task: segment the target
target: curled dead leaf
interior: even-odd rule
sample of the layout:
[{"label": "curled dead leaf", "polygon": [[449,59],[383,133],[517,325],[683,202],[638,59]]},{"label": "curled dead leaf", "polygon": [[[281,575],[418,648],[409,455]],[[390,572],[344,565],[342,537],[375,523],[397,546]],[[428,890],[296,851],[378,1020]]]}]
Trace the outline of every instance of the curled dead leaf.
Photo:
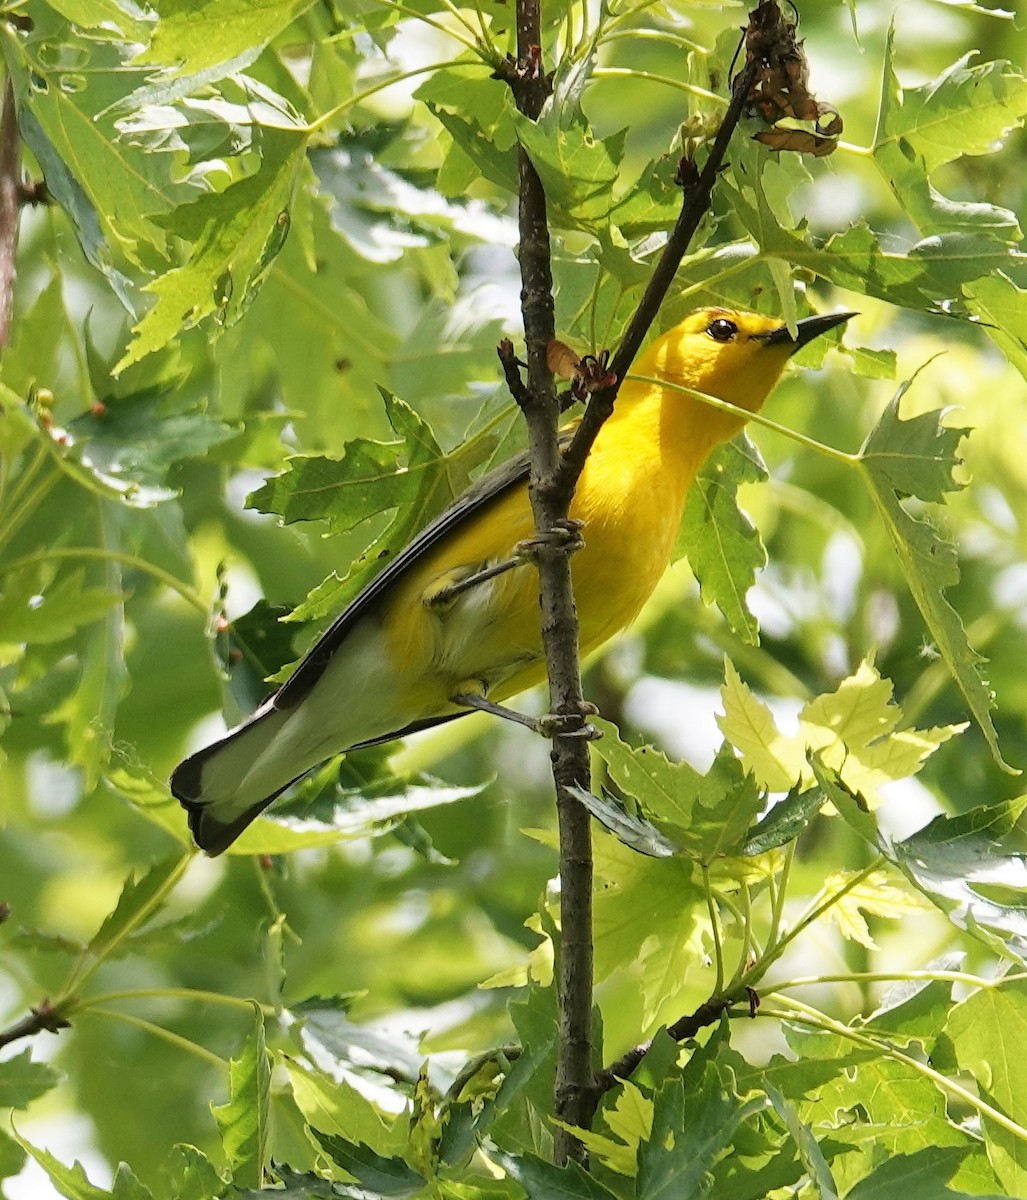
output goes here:
[{"label": "curled dead leaf", "polygon": [[567,380],[573,380],[578,375],[581,362],[580,356],[567,344],[557,339],[552,339],[547,346],[547,364],[551,372],[560,378]]},{"label": "curled dead leaf", "polygon": [[[747,101],[750,112],[759,116],[770,128],[754,135],[756,139],[773,150],[807,153],[820,157],[833,153],[843,126],[841,117],[833,106],[819,101],[810,91],[808,66],[803,42],[797,38],[797,23],[788,21],[776,0],[763,0],[751,14],[744,41],[747,65],[756,64],[756,74]],[[812,129],[781,125],[781,121],[795,121],[813,125]],[[743,77],[744,73],[736,76],[735,83]]]}]

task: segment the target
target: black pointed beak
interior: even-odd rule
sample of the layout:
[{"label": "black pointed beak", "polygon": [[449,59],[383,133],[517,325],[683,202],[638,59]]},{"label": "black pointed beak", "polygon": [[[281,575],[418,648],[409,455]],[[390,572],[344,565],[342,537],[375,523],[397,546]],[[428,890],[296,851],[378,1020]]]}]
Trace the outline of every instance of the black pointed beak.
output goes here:
[{"label": "black pointed beak", "polygon": [[804,346],[818,336],[858,315],[855,311],[848,311],[837,313],[814,316],[802,319],[797,324],[796,336],[793,338],[786,325],[761,336],[765,345],[791,345],[793,353]]}]

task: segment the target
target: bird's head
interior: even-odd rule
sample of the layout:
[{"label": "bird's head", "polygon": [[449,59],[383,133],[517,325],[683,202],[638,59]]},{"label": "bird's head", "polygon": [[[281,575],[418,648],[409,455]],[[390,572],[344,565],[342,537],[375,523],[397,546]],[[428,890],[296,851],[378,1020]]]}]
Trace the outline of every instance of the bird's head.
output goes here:
[{"label": "bird's head", "polygon": [[716,307],[696,310],[657,340],[643,356],[633,370],[634,374],[655,376],[695,389],[753,411],[758,411],[791,355],[814,338],[857,315],[849,311],[798,320],[795,337],[779,319],[759,314]]}]

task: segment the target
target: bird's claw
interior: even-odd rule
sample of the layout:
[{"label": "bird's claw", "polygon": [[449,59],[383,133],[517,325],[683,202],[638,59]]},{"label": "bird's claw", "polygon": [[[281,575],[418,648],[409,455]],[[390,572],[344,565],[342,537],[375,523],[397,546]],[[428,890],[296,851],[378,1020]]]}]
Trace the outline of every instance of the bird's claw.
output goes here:
[{"label": "bird's claw", "polygon": [[590,723],[584,721],[585,716],[598,715],[599,709],[591,702],[582,702],[577,711],[562,713],[548,713],[538,718],[536,724],[537,732],[546,738],[576,738],[588,740],[597,740],[603,736],[601,731]]},{"label": "bird's claw", "polygon": [[519,541],[513,549],[516,556],[526,559],[534,559],[537,555],[538,551],[546,547],[561,549],[570,554],[582,548],[585,544],[581,532],[585,522],[572,518],[566,518],[556,522],[549,530],[535,533],[532,537]]}]

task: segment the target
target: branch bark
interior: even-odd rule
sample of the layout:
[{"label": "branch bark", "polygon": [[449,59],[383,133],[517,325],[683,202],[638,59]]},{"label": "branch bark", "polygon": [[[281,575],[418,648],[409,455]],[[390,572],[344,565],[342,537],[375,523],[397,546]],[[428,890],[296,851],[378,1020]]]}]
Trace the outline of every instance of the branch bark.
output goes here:
[{"label": "branch bark", "polygon": [[[531,465],[529,492],[538,538],[536,558],[539,573],[542,641],[546,659],[552,711],[567,718],[571,726],[583,726],[577,618],[572,591],[568,541],[552,535],[566,518],[572,492],[557,486],[561,467],[557,436],[560,408],[546,350],[556,334],[549,235],[544,187],[523,147],[519,151],[519,257],[522,283],[521,302],[526,344],[526,389],[518,398],[526,418]],[[592,1068],[592,853],[589,814],[568,789],[575,784],[588,788],[589,768],[588,747],[582,739],[555,736],[551,755],[559,825],[561,900],[561,931],[558,972],[559,1026],[554,1106],[556,1118],[569,1125],[586,1127],[591,1123],[596,1094]],[[518,54],[510,79],[517,108],[533,121],[538,118],[550,88],[540,59],[540,0],[518,0],[517,18]],[[553,1157],[559,1163],[584,1159],[584,1147],[571,1133],[557,1127]]]},{"label": "branch bark", "polygon": [[[589,788],[590,766],[586,739],[565,734],[583,731],[585,709],[580,676],[578,624],[572,591],[568,540],[553,536],[566,520],[578,477],[601,425],[611,413],[618,390],[670,286],[693,235],[710,206],[713,187],[732,134],[748,100],[759,66],[752,55],[734,84],[731,101],[702,171],[697,174],[689,159],[681,163],[683,202],[680,215],[611,365],[615,382],[594,392],[568,450],[561,456],[557,439],[560,408],[546,351],[556,332],[545,190],[524,148],[519,148],[519,255],[522,284],[521,303],[526,345],[526,382],[522,384],[509,347],[500,350],[510,389],[526,416],[531,466],[529,492],[538,539],[537,560],[540,583],[541,629],[553,712],[565,718],[562,735],[555,736],[551,755],[559,824],[561,902],[558,959],[559,1025],[554,1109],[557,1119],[568,1125],[589,1128],[602,1089],[592,1067],[593,950],[592,933],[593,865],[589,814],[572,793],[572,788]],[[497,72],[510,84],[519,111],[536,121],[551,88],[541,61],[540,0],[517,0],[517,59]],[[573,1134],[558,1126],[553,1154],[558,1164],[586,1159],[583,1145]]]},{"label": "branch bark", "polygon": [[[666,1029],[668,1034],[674,1041],[681,1042],[693,1037],[704,1027],[715,1023],[739,998],[734,996],[717,996],[703,1003],[694,1012],[684,1015]],[[642,1062],[654,1043],[651,1038],[633,1048],[598,1074],[597,1085],[600,1093],[607,1091],[619,1081],[628,1079]],[[753,994],[747,990],[745,994],[749,997],[751,1015],[755,1015]]]},{"label": "branch bark", "polygon": [[21,202],[21,141],[18,126],[13,83],[9,74],[5,83],[0,122],[0,350],[9,343],[13,309],[16,252],[19,214]]},{"label": "branch bark", "polygon": [[39,1006],[31,1011],[26,1017],[0,1032],[0,1049],[22,1038],[31,1036],[44,1031],[56,1033],[65,1028],[70,1028],[70,1022],[47,1000],[43,1000]]}]

